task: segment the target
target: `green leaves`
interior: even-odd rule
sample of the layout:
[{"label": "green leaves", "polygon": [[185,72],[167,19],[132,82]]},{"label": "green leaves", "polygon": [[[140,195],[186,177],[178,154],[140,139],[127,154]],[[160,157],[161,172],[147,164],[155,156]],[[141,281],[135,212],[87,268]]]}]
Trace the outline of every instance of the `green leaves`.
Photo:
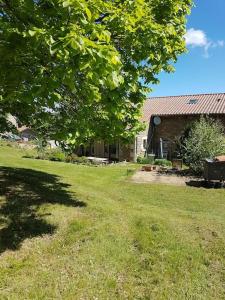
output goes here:
[{"label": "green leaves", "polygon": [[86,6],[85,9],[86,14],[89,22],[90,20],[91,22],[92,16],[92,14],[89,8]]},{"label": "green leaves", "polygon": [[124,80],[122,76],[117,73],[117,72],[114,71],[110,74],[109,75],[107,79],[107,83],[111,91],[112,90],[116,88],[122,83],[124,82]]},{"label": "green leaves", "polygon": [[193,171],[200,174],[203,170],[203,160],[206,158],[213,158],[218,155],[225,154],[224,128],[221,122],[217,120],[207,117],[201,117],[199,121],[194,122],[182,144],[181,145],[186,163],[190,166]]},{"label": "green leaves", "polygon": [[168,0],[164,1],[136,0],[123,1],[85,0],[27,1],[11,1],[11,8],[5,5],[1,6],[0,17],[1,34],[2,42],[0,48],[0,54],[4,59],[0,61],[0,90],[2,95],[1,108],[4,113],[10,113],[16,116],[22,124],[32,126],[52,138],[66,140],[70,132],[74,143],[85,143],[92,139],[122,139],[129,140],[142,127],[138,120],[140,112],[147,90],[146,83],[156,83],[158,73],[162,70],[172,72],[171,61],[176,61],[178,55],[185,51],[183,36],[185,32],[185,18],[191,7],[191,0]]},{"label": "green leaves", "polygon": [[28,30],[29,35],[32,37],[37,33],[36,31],[32,30]]}]

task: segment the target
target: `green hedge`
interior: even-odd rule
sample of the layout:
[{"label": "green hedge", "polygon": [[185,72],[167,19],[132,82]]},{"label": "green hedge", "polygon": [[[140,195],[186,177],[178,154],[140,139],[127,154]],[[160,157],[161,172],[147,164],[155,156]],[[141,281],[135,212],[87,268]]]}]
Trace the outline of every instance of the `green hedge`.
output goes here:
[{"label": "green hedge", "polygon": [[172,167],[172,165],[171,161],[164,159],[155,159],[155,160],[154,164],[159,166]]},{"label": "green hedge", "polygon": [[62,162],[66,160],[66,157],[65,153],[60,150],[61,149],[56,148],[55,149],[51,149],[53,150],[47,152],[46,155],[46,159],[49,159],[51,161],[60,161]]},{"label": "green hedge", "polygon": [[66,162],[72,163],[83,164],[90,164],[90,161],[86,158],[88,157],[82,156],[80,157],[75,154],[71,154],[66,157]]},{"label": "green hedge", "polygon": [[148,157],[138,156],[137,159],[137,163],[142,164],[154,164],[154,158],[152,157]]}]

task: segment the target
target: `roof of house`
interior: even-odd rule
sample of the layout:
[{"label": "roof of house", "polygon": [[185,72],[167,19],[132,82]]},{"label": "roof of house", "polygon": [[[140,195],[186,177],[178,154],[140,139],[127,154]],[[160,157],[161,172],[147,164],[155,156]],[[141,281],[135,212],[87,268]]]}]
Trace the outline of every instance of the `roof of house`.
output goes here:
[{"label": "roof of house", "polygon": [[225,93],[216,93],[214,94],[207,94],[187,95],[179,96],[157,97],[153,97],[148,99],[145,103],[143,109],[143,121],[149,121],[151,116],[163,116],[178,115],[211,114],[225,114]]}]

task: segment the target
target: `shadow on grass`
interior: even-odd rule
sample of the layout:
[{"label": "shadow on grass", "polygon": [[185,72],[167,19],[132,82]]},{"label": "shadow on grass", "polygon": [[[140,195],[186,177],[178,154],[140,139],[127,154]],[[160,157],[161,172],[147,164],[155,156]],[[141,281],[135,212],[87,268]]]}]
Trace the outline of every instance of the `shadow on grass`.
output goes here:
[{"label": "shadow on grass", "polygon": [[19,248],[25,239],[40,236],[44,234],[53,234],[57,227],[49,223],[44,218],[44,216],[37,212],[41,205],[49,203],[50,204],[59,204],[74,207],[83,207],[87,205],[83,202],[78,200],[69,192],[67,190],[70,185],[59,182],[60,177],[50,174],[29,169],[17,168],[0,167],[0,196],[6,197],[0,204],[0,254],[8,249],[15,250]]},{"label": "shadow on grass", "polygon": [[223,182],[221,182],[217,181],[217,182],[201,180],[195,181],[197,180],[191,180],[185,184],[188,186],[199,188],[214,189],[218,189],[225,188],[225,186]]}]

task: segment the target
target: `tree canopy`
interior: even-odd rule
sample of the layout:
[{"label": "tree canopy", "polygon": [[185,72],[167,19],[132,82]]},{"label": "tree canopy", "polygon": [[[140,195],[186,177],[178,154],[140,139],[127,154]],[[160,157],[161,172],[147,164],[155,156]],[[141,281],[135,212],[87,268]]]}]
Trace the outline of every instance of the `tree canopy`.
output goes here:
[{"label": "tree canopy", "polygon": [[47,131],[51,137],[61,141],[69,136],[72,141],[82,143],[91,139],[111,139],[118,138],[127,139],[140,129],[139,119],[148,84],[157,83],[157,74],[162,71],[170,72],[173,68],[172,63],[176,61],[179,54],[185,51],[184,35],[186,28],[186,17],[191,8],[191,0],[63,0],[0,0],[0,34],[1,38],[0,51],[0,89],[1,93],[0,102],[0,119],[4,120],[5,116],[9,113],[15,116],[20,124],[31,126],[42,132]]}]

